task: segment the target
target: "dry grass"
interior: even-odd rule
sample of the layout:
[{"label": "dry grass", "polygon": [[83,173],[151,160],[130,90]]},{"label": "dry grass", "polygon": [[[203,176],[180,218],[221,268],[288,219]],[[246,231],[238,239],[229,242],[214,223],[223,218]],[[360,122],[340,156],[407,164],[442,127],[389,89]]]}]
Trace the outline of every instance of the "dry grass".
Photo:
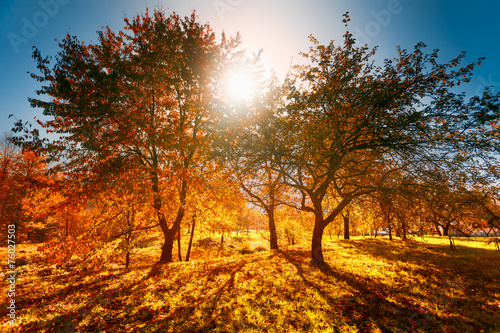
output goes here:
[{"label": "dry grass", "polygon": [[[500,253],[482,239],[456,240],[456,251],[450,250],[448,240],[433,237],[408,241],[364,238],[357,238],[347,241],[325,241],[324,252],[327,265],[318,268],[309,265],[309,247],[300,245],[273,252],[265,251],[244,255],[238,254],[245,246],[253,251],[255,238],[240,239],[232,240],[232,256],[207,261],[198,258],[211,251],[198,249],[197,260],[187,263],[182,262],[160,265],[153,263],[159,256],[157,240],[147,241],[134,255],[131,267],[127,270],[114,264],[100,271],[77,273],[73,270],[28,263],[19,267],[16,324],[12,331],[21,332],[278,332],[500,332]],[[28,258],[36,252],[35,245],[21,245],[22,257]],[[10,329],[2,306],[2,327]]]}]

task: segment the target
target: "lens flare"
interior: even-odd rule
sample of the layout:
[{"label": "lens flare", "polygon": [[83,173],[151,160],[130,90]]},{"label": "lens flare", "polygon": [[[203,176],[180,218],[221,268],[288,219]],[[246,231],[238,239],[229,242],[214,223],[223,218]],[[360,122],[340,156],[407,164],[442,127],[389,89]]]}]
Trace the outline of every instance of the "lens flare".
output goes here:
[{"label": "lens flare", "polygon": [[236,101],[242,101],[247,100],[252,97],[255,89],[254,85],[255,86],[253,78],[251,74],[245,71],[240,70],[232,73],[230,75],[227,82],[227,87],[228,93],[230,98]]}]

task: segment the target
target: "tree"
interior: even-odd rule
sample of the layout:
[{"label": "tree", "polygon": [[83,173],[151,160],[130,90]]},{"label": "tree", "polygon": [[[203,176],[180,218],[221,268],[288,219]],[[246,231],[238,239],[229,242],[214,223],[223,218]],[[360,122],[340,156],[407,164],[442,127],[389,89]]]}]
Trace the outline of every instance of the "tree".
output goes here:
[{"label": "tree", "polygon": [[8,224],[15,225],[17,230],[16,235],[18,242],[22,240],[30,240],[30,226],[26,223],[48,216],[47,212],[53,202],[48,194],[54,182],[54,178],[47,175],[47,164],[43,162],[43,157],[38,156],[31,151],[18,149],[7,139],[0,144],[0,215],[2,217],[0,225],[5,231]]},{"label": "tree", "polygon": [[485,190],[485,187],[478,190],[474,190],[470,191],[471,201],[470,213],[471,213],[470,219],[475,227],[481,229],[488,236],[491,234],[498,235],[500,231],[500,201],[498,188],[494,186]]},{"label": "tree", "polygon": [[88,197],[88,209],[91,211],[90,222],[85,236],[98,239],[105,245],[118,239],[119,243],[115,250],[117,250],[125,256],[125,268],[130,265],[132,251],[137,243],[138,235],[147,230],[153,228],[158,227],[158,223],[155,217],[156,213],[154,209],[150,204],[151,200],[149,192],[149,180],[147,176],[141,174],[135,170],[129,170],[115,179],[115,183],[99,192]]},{"label": "tree", "polygon": [[218,121],[223,117],[217,100],[221,71],[231,59],[233,50],[239,45],[239,39],[227,39],[223,36],[219,44],[209,25],[198,22],[194,12],[190,17],[181,18],[175,13],[168,17],[157,9],[151,16],[148,11],[132,20],[125,18],[125,31],[114,32],[108,27],[99,32],[99,43],[88,45],[69,35],[59,44],[61,49],[51,70],[49,57],[43,58],[39,50],[35,49],[33,56],[42,75],[31,74],[33,78],[45,84],[36,94],[48,96],[50,100],[30,98],[31,106],[41,108],[49,120],[38,120],[38,124],[50,132],[60,136],[57,140],[50,141],[41,137],[38,129],[26,130],[21,121],[17,122],[15,132],[27,132],[28,140],[17,136],[16,143],[49,155],[49,161],[57,164],[54,169],[70,176],[83,186],[98,189],[113,184],[117,176],[129,169],[135,169],[149,177],[152,204],[165,239],[160,260],[166,262],[172,261],[172,248],[186,210],[186,199],[192,185],[198,176],[197,167],[206,159]]},{"label": "tree", "polygon": [[252,63],[246,65],[248,71],[253,73],[254,81],[261,83],[253,90],[256,97],[246,103],[235,106],[236,115],[234,115],[235,123],[228,127],[221,138],[221,155],[230,172],[251,203],[264,211],[268,222],[270,249],[278,249],[278,235],[275,216],[277,208],[285,202],[288,193],[279,173],[274,170],[274,156],[265,148],[273,145],[272,129],[274,122],[275,113],[282,100],[281,88],[277,84],[275,76],[266,82],[259,75],[259,58],[255,58]]},{"label": "tree", "polygon": [[200,218],[204,220],[208,225],[211,231],[220,233],[221,239],[219,253],[223,250],[224,242],[224,236],[237,229],[239,217],[243,215],[243,208],[245,204],[245,200],[237,185],[228,180],[225,181],[221,180],[217,185],[213,186],[209,194],[203,203],[203,207],[200,213]]},{"label": "tree", "polygon": [[[221,238],[221,249],[222,249],[225,235],[229,234],[240,227],[239,223],[244,214],[245,206],[245,201],[241,192],[237,184],[231,181],[228,175],[216,168],[215,165],[210,165],[214,170],[205,169],[201,173],[205,175],[202,183],[197,183],[191,192],[187,199],[189,209],[186,210],[186,214],[191,218],[184,224],[184,228],[189,236],[187,251],[185,257],[185,261],[189,261],[190,256],[193,243],[195,230],[202,235],[207,232],[212,233],[220,232]],[[180,235],[178,235],[178,259],[182,260]],[[182,227],[178,232],[182,234]]]},{"label": "tree", "polygon": [[[310,38],[313,44],[308,53],[303,54],[310,64],[295,66],[287,79],[288,102],[281,115],[281,122],[275,133],[275,145],[270,153],[277,157],[277,171],[281,174],[287,185],[297,190],[301,195],[301,209],[313,213],[315,220],[312,241],[312,264],[323,264],[322,243],[323,229],[335,219],[353,199],[376,191],[405,163],[411,161],[427,150],[446,150],[469,149],[474,145],[492,149],[481,137],[469,138],[463,135],[465,127],[476,128],[477,122],[469,120],[490,108],[492,99],[486,96],[486,101],[466,103],[462,95],[456,95],[450,90],[462,82],[468,82],[476,62],[459,68],[464,54],[444,64],[437,63],[438,50],[428,54],[424,53],[424,43],[418,43],[412,53],[398,48],[398,57],[393,60],[386,60],[383,67],[376,66],[371,60],[377,49],[369,50],[367,46],[356,46],[351,33],[347,30],[342,46],[335,46],[334,41],[327,45],[320,45],[316,39]],[[325,210],[325,199],[329,190],[333,190],[340,200],[337,206]],[[347,27],[348,17],[346,13],[344,21]]]},{"label": "tree", "polygon": [[22,187],[19,181],[17,166],[17,162],[21,156],[20,152],[11,143],[10,145],[6,138],[1,144],[0,149],[0,199],[1,204],[0,211],[2,218],[1,226],[2,230],[6,230],[8,224],[18,224],[22,218],[21,204],[22,196],[21,191]]},{"label": "tree", "polygon": [[262,169],[258,169],[250,176],[245,177],[240,180],[240,186],[249,198],[249,202],[264,210],[268,220],[268,225],[270,237],[270,249],[278,249],[278,240],[275,213],[276,215],[276,209],[280,204],[280,198],[285,190],[283,185],[280,180],[278,174],[272,170],[264,166]]},{"label": "tree", "polygon": [[276,218],[282,226],[282,233],[286,239],[288,245],[294,245],[302,242],[309,237],[308,232],[312,227],[310,216],[305,212],[288,205],[282,205],[276,212]]}]

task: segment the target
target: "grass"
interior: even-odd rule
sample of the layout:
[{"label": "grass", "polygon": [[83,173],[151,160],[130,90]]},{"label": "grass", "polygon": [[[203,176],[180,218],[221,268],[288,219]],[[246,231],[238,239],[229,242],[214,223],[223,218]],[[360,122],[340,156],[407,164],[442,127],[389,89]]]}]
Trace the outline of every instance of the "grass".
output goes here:
[{"label": "grass", "polygon": [[[19,267],[16,302],[17,311],[16,326],[9,328],[4,306],[0,309],[3,328],[18,332],[289,332],[500,332],[500,253],[483,239],[456,239],[456,251],[450,250],[448,238],[427,237],[408,241],[365,238],[333,241],[325,240],[324,253],[327,264],[318,268],[310,265],[309,247],[304,244],[273,251],[261,251],[243,255],[239,253],[235,245],[231,256],[208,260],[199,259],[187,263],[179,262],[159,266],[155,261],[159,255],[157,242],[148,242],[135,254],[128,270],[113,264],[99,271],[76,272],[72,270],[31,263],[29,258],[36,253],[36,245],[20,245],[20,260],[28,263]],[[254,245],[243,237],[234,241],[251,250]]]}]

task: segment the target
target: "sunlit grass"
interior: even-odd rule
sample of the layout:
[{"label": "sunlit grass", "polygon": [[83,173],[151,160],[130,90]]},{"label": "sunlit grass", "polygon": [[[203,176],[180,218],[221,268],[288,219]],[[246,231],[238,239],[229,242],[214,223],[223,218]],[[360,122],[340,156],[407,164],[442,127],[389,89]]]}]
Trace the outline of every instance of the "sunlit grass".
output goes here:
[{"label": "sunlit grass", "polygon": [[[355,238],[351,240],[325,240],[324,251],[327,265],[317,268],[309,264],[309,248],[307,244],[284,248],[279,251],[258,251],[248,254],[239,254],[242,245],[252,250],[261,245],[256,237],[228,240],[230,256],[206,260],[200,257],[203,252],[198,252],[196,260],[187,263],[177,262],[166,265],[156,265],[159,242],[153,241],[134,253],[131,267],[127,270],[115,263],[100,271],[77,273],[73,270],[32,264],[19,267],[16,332],[88,331],[102,332],[361,332],[495,332],[500,330],[500,254],[482,238],[455,240],[456,250],[450,250],[448,238],[430,237],[390,241],[385,238]],[[20,245],[23,257],[35,254],[35,245]],[[6,327],[7,316],[2,315],[2,324]]]}]

